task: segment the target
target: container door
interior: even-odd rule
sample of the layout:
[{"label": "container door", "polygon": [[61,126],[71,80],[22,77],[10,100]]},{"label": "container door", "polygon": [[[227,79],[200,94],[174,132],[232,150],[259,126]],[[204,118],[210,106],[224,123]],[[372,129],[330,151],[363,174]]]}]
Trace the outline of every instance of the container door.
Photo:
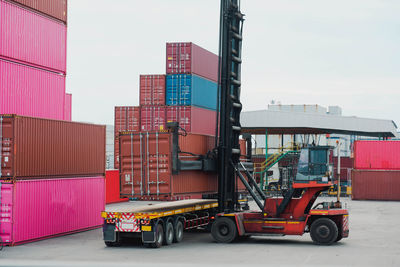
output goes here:
[{"label": "container door", "polygon": [[13,226],[12,222],[13,214],[13,194],[14,184],[0,183],[0,236],[3,242],[7,244],[13,243]]},{"label": "container door", "polygon": [[169,75],[167,76],[166,87],[166,105],[170,106],[174,106],[178,105],[178,89],[179,75]]},{"label": "container door", "polygon": [[132,134],[128,135],[122,135],[120,139],[121,145],[120,158],[121,162],[120,167],[120,173],[121,195],[134,197],[138,197],[142,196],[146,193],[145,180],[144,174],[145,174],[145,154],[144,134]]},{"label": "container door", "polygon": [[178,100],[178,104],[182,106],[188,106],[192,105],[192,100],[191,102],[192,94],[192,75],[188,75],[182,74],[184,75],[179,75],[178,84]]},{"label": "container door", "polygon": [[7,116],[0,116],[0,177],[12,177],[14,174],[13,166],[14,156],[13,146],[14,140],[14,121],[13,117]]},{"label": "container door", "polygon": [[163,75],[154,75],[152,81],[152,89],[153,87],[152,96],[152,101],[153,105],[165,105],[165,76]]},{"label": "container door", "polygon": [[171,178],[170,159],[170,153],[171,149],[170,140],[170,134],[156,133],[146,133],[146,181],[147,191],[148,195],[155,196],[160,197],[158,196],[169,194],[171,193],[170,176]]}]

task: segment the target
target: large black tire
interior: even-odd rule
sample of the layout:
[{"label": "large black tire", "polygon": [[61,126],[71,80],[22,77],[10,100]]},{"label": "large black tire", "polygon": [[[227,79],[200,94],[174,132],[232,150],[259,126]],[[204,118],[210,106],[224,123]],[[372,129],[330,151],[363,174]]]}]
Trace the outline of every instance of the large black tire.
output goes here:
[{"label": "large black tire", "polygon": [[164,244],[165,245],[171,245],[173,243],[174,237],[174,228],[172,223],[170,222],[169,221],[166,225],[165,229]]},{"label": "large black tire", "polygon": [[183,224],[181,220],[177,220],[179,221],[176,221],[174,229],[174,238],[173,242],[178,243],[182,241],[183,240],[183,236],[184,228]]},{"label": "large black tire", "polygon": [[163,227],[161,223],[158,223],[156,227],[156,239],[154,243],[147,243],[146,246],[152,248],[159,248],[163,245],[164,239],[164,232]]},{"label": "large black tire", "polygon": [[315,243],[319,245],[330,245],[334,243],[338,238],[338,228],[335,222],[328,218],[320,218],[316,220],[311,224],[310,233],[311,237],[314,242]]},{"label": "large black tire", "polygon": [[343,237],[342,236],[342,232],[341,234],[339,231],[338,236],[335,242],[339,242]]},{"label": "large black tire", "polygon": [[216,242],[221,243],[229,243],[235,240],[236,239],[238,234],[236,225],[232,219],[225,217],[218,217],[213,224],[211,229],[211,233]]},{"label": "large black tire", "polygon": [[121,246],[121,242],[120,237],[118,231],[116,234],[116,240],[115,242],[109,241],[104,241],[105,245],[108,247],[117,247]]}]

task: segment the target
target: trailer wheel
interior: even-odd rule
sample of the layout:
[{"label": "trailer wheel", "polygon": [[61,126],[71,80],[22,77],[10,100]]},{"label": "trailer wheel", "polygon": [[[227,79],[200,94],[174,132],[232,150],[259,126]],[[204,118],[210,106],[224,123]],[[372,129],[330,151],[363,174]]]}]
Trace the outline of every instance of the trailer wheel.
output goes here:
[{"label": "trailer wheel", "polygon": [[211,229],[211,233],[214,239],[219,243],[229,243],[235,240],[237,236],[237,230],[236,225],[232,219],[224,217],[218,217],[213,224]]},{"label": "trailer wheel", "polygon": [[116,242],[104,241],[105,245],[108,247],[117,247],[121,246],[121,243],[120,242]]},{"label": "trailer wheel", "polygon": [[164,232],[163,227],[161,223],[158,223],[156,227],[156,233],[155,242],[153,243],[148,243],[144,244],[148,247],[153,248],[160,248],[163,244],[164,236]]},{"label": "trailer wheel", "polygon": [[178,220],[175,225],[174,230],[174,238],[173,242],[178,243],[182,241],[183,239],[183,235],[184,229],[183,224],[181,220]]},{"label": "trailer wheel", "polygon": [[174,237],[174,231],[173,224],[170,222],[169,221],[166,225],[165,231],[164,244],[165,245],[171,245],[173,243]]},{"label": "trailer wheel", "polygon": [[328,218],[319,218],[313,222],[310,229],[310,233],[311,237],[314,242],[315,243],[319,245],[330,245],[335,242],[338,238],[338,228],[335,222]]}]

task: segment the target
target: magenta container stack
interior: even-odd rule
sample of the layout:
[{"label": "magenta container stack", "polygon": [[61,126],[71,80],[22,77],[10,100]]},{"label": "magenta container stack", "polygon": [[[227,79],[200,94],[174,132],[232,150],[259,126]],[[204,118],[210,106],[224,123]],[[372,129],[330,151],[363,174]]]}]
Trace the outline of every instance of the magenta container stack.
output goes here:
[{"label": "magenta container stack", "polygon": [[[30,1],[20,0],[0,0],[0,237],[4,245],[15,245],[100,227],[103,222],[101,214],[105,207],[105,187],[104,170],[99,170],[98,174],[84,177],[80,175],[68,175],[35,177],[31,172],[28,177],[5,178],[1,176],[2,170],[15,156],[21,147],[10,149],[10,139],[5,138],[8,130],[5,123],[6,114],[56,120],[52,125],[65,124],[59,120],[71,121],[72,94],[66,94],[66,81],[67,7],[67,0],[34,0]],[[55,151],[50,140],[44,139],[39,145],[39,153],[66,153],[66,151]],[[100,141],[93,141],[93,145],[105,148],[105,139]],[[82,145],[78,139],[74,139],[73,149],[79,149]],[[28,131],[27,137],[34,135],[33,131]],[[37,162],[38,158],[32,158],[32,163]],[[26,129],[31,129],[30,125],[24,125]],[[52,166],[53,162],[45,162]]]},{"label": "magenta container stack", "polygon": [[[66,90],[65,86],[66,64],[67,27],[64,21],[58,20],[46,14],[13,1],[0,0],[0,114],[11,114],[61,120],[68,120],[71,116],[71,107],[66,105]],[[36,0],[36,6],[41,7],[45,6],[48,1]],[[66,13],[66,0],[63,7]],[[59,0],[53,2],[60,2]]]},{"label": "magenta container stack", "polygon": [[[139,102],[139,107],[125,106],[115,107],[114,168],[119,169],[119,133],[124,131],[151,132],[162,132],[167,130],[166,127],[167,122],[179,122],[180,127],[188,133],[201,134],[203,135],[214,136],[216,127],[216,113],[215,109],[217,94],[218,68],[218,56],[209,51],[189,42],[166,43],[166,74],[153,75],[155,74],[140,75]],[[171,75],[183,75],[190,78],[195,75],[197,80],[202,80],[197,87],[199,94],[191,93],[192,84],[186,85],[178,81],[175,85],[180,90],[167,89],[167,79],[171,78]],[[181,101],[180,103],[190,103],[189,98],[195,103],[211,102],[212,108],[205,108],[198,105],[175,104],[171,105],[167,103],[167,93],[172,91],[174,91],[173,95]],[[215,85],[210,88],[210,84]],[[133,111],[127,113],[127,110]],[[212,97],[208,97],[210,93]]]}]

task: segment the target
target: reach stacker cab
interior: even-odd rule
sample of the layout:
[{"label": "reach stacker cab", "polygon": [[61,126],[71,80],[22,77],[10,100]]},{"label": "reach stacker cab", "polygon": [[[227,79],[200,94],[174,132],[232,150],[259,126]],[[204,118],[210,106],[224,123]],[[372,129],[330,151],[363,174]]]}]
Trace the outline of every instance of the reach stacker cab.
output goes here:
[{"label": "reach stacker cab", "polygon": [[297,173],[291,187],[284,197],[272,198],[268,198],[263,195],[261,200],[256,201],[260,208],[260,211],[241,212],[222,212],[216,215],[216,219],[212,226],[212,235],[217,242],[225,243],[231,242],[240,236],[261,235],[302,235],[309,232],[313,241],[318,244],[323,245],[329,245],[340,240],[349,235],[348,215],[348,211],[341,208],[341,202],[324,202],[314,205],[321,192],[329,189],[332,185],[329,158],[330,147],[310,147],[302,149],[299,160]]}]

